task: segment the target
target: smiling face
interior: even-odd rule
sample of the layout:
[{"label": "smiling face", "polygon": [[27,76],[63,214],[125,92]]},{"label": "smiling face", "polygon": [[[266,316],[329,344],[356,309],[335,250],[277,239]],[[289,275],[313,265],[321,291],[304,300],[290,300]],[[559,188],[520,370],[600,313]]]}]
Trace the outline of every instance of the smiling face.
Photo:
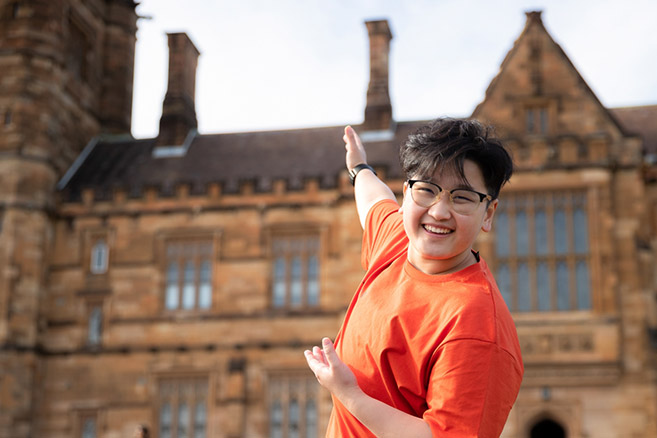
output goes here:
[{"label": "smiling face", "polygon": [[[404,187],[404,198],[401,209],[405,231],[409,240],[408,259],[413,266],[427,274],[442,274],[457,271],[475,263],[475,259],[471,251],[473,243],[480,230],[487,232],[491,229],[493,216],[498,203],[496,199],[490,202],[481,202],[475,211],[469,215],[458,214],[453,211],[448,196],[442,196],[440,200],[429,208],[419,206],[413,200],[407,183]],[[458,188],[468,188],[483,193],[487,193],[482,173],[478,166],[473,161],[465,159],[463,166],[467,186],[454,170],[448,168],[441,174],[435,173],[431,181],[448,191]]]}]

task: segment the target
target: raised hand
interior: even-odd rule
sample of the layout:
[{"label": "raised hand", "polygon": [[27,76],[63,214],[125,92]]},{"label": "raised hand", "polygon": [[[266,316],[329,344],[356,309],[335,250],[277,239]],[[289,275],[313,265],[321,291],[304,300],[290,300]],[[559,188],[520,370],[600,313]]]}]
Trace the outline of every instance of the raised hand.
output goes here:
[{"label": "raised hand", "polygon": [[360,138],[354,129],[350,126],[345,126],[343,139],[345,143],[346,155],[345,159],[347,169],[351,169],[357,165],[363,163],[367,163],[366,153],[364,147]]},{"label": "raised hand", "polygon": [[329,338],[322,338],[322,348],[315,346],[312,350],[306,350],[304,354],[307,361],[308,365],[315,375],[320,384],[327,389],[342,401],[352,396],[361,392],[354,374],[348,366],[343,362],[339,358],[332,342]]}]

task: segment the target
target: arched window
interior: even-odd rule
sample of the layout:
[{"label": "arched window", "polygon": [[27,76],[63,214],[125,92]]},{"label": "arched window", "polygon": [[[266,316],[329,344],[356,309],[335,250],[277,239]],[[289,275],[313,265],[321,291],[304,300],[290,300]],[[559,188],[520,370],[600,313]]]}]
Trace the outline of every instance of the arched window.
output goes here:
[{"label": "arched window", "polygon": [[91,273],[96,274],[102,274],[106,272],[108,267],[108,253],[109,251],[106,242],[102,239],[98,239],[94,245],[91,252],[91,258],[90,269]]},{"label": "arched window", "polygon": [[566,432],[562,426],[556,422],[550,419],[543,419],[535,424],[530,431],[530,438],[567,438]]}]

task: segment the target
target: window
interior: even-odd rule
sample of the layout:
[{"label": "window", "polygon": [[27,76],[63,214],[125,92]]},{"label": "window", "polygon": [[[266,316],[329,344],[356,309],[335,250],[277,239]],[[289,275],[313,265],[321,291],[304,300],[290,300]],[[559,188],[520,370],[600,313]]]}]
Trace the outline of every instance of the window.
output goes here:
[{"label": "window", "polygon": [[68,23],[69,24],[68,31],[69,31],[67,53],[67,68],[75,80],[82,80],[89,83],[90,77],[90,67],[91,47],[87,33],[83,30],[79,18],[71,16]]},{"label": "window", "polygon": [[300,236],[276,236],[272,242],[272,284],[271,288],[272,298],[272,307],[277,308],[290,308],[315,307],[319,305],[319,237],[315,235],[311,236]]},{"label": "window", "polygon": [[159,387],[158,412],[159,438],[206,438],[207,418],[208,384],[206,378],[188,378],[186,379],[166,379],[161,381]]},{"label": "window", "polygon": [[506,194],[495,215],[495,241],[496,279],[501,292],[510,309],[517,312],[586,310],[591,308],[589,232],[586,191],[542,192],[515,194]]},{"label": "window", "polygon": [[87,342],[89,346],[96,346],[100,345],[102,336],[102,321],[103,315],[102,308],[102,304],[93,304],[90,308],[88,319],[88,329]]},{"label": "window", "polygon": [[165,297],[165,308],[169,310],[181,309],[185,310],[200,309],[210,309],[212,300],[212,243],[205,241],[173,241],[168,243],[166,248]]},{"label": "window", "polygon": [[526,124],[526,132],[529,134],[547,134],[548,130],[548,113],[547,108],[543,107],[530,107],[525,110]]},{"label": "window", "polygon": [[301,376],[293,375],[271,376],[269,388],[269,438],[315,438],[319,436],[318,427],[318,410],[319,398],[318,384],[316,380],[305,375]]},{"label": "window", "polygon": [[91,251],[91,255],[90,270],[92,274],[103,274],[107,272],[108,264],[108,260],[109,250],[107,244],[104,239],[98,239],[94,244]]},{"label": "window", "polygon": [[80,438],[97,438],[97,429],[96,420],[95,416],[86,415],[81,418],[80,431]]}]

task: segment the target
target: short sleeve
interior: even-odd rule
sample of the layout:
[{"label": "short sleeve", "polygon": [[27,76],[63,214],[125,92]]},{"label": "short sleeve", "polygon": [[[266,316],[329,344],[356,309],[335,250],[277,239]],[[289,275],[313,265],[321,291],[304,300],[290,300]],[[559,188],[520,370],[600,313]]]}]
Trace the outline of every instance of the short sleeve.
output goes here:
[{"label": "short sleeve", "polygon": [[402,216],[399,212],[399,206],[395,201],[386,199],[379,202],[372,206],[368,212],[365,222],[361,255],[361,262],[364,269],[368,270],[372,265],[373,261],[385,255],[390,256],[396,255],[401,251],[406,250],[408,242],[404,230]]},{"label": "short sleeve", "polygon": [[430,375],[427,396],[428,409],[422,417],[430,425],[433,436],[461,438],[498,438],[502,432],[505,422],[517,395],[522,376],[519,371],[514,357],[494,343],[480,340],[457,340],[448,343],[440,348]]}]

